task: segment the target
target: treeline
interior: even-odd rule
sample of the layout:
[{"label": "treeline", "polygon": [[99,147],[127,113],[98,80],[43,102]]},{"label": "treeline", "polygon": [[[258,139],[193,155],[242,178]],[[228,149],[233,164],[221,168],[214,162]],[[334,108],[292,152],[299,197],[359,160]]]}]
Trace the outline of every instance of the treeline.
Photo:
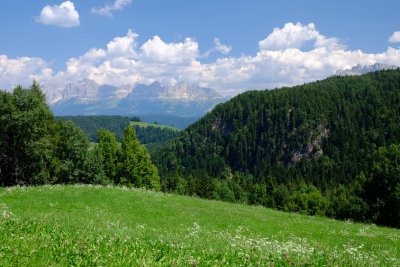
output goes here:
[{"label": "treeline", "polygon": [[141,121],[139,117],[114,116],[98,115],[86,115],[84,116],[60,116],[56,117],[57,120],[70,121],[74,122],[78,126],[83,129],[83,130],[88,137],[91,142],[98,142],[98,131],[101,129],[106,129],[116,134],[117,140],[121,141],[125,129],[127,128],[131,121]]},{"label": "treeline", "polygon": [[[128,126],[123,134],[121,147],[117,143],[115,134],[109,131],[101,131],[101,137],[99,144],[91,145],[83,130],[70,121],[56,120],[45,102],[45,97],[36,82],[27,90],[19,86],[11,92],[0,91],[0,186],[49,184],[60,183],[64,184],[73,183],[87,183],[106,184],[111,183],[132,186],[159,189],[160,183],[157,168],[151,163],[150,158],[144,147],[140,145],[133,128]],[[114,176],[109,174],[114,172]]]},{"label": "treeline", "polygon": [[225,200],[242,202],[310,214],[326,215],[335,218],[350,219],[400,227],[400,171],[399,167],[400,121],[400,70],[378,72],[356,77],[335,77],[301,86],[276,90],[247,92],[236,97],[227,103],[218,105],[213,111],[183,132],[157,155],[156,160],[161,175],[163,190]]},{"label": "treeline", "polygon": [[[140,117],[109,116],[101,115],[92,115],[88,116],[64,116],[56,117],[57,120],[70,121],[74,122],[78,126],[83,129],[83,130],[91,142],[98,142],[99,138],[98,133],[99,130],[104,129],[111,131],[115,134],[118,142],[121,142],[124,131],[132,121],[135,122],[141,122]],[[154,147],[161,145],[174,138],[178,135],[178,131],[176,131],[167,127],[164,128],[160,127],[153,127],[150,125],[146,127],[143,127],[139,125],[134,125],[137,137],[141,144],[145,144]]]}]

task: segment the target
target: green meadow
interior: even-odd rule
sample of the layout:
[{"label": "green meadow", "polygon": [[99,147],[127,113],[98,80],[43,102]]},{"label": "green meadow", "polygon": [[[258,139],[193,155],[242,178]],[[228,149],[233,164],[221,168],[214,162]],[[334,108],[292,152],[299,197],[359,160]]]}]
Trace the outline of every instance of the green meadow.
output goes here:
[{"label": "green meadow", "polygon": [[168,129],[174,131],[180,131],[179,129],[171,126],[159,124],[153,123],[139,122],[135,121],[131,121],[130,124],[131,125],[145,128],[149,127],[153,127],[163,129]]},{"label": "green meadow", "polygon": [[82,185],[68,186],[14,187],[0,189],[0,266],[400,266],[400,230],[381,227],[377,226],[281,212],[261,207],[212,201],[136,189]]}]

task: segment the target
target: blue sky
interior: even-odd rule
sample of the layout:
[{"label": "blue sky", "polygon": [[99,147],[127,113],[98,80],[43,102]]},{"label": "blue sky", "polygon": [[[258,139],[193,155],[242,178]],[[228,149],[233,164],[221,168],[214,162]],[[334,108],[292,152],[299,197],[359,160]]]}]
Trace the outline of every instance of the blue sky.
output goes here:
[{"label": "blue sky", "polygon": [[215,88],[225,94],[233,94],[248,89],[258,89],[303,83],[331,75],[338,69],[347,68],[357,64],[371,64],[378,62],[400,65],[400,30],[400,1],[341,1],[299,0],[295,1],[237,0],[206,0],[198,1],[176,0],[99,0],[45,1],[3,0],[0,19],[0,87],[11,87],[19,83],[27,83],[34,78],[44,82],[67,82],[89,77],[100,83],[124,84],[129,83],[147,83],[158,80],[166,84],[184,80]]}]

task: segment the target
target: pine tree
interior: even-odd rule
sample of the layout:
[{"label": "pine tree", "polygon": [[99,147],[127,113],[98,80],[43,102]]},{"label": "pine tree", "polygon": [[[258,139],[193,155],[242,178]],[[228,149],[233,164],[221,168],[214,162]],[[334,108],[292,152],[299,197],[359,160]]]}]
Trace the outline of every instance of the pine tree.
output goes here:
[{"label": "pine tree", "polygon": [[117,169],[118,153],[119,149],[115,134],[113,132],[106,130],[102,129],[98,131],[99,143],[99,148],[101,152],[103,160],[103,167],[106,177],[116,183],[119,183],[119,180],[117,176]]},{"label": "pine tree", "polygon": [[125,131],[122,140],[120,158],[118,165],[118,171],[120,178],[120,183],[128,186],[143,187],[158,190],[160,189],[160,180],[157,169],[151,162],[150,157],[145,148],[141,146],[136,136],[134,128],[130,126],[128,126]]}]

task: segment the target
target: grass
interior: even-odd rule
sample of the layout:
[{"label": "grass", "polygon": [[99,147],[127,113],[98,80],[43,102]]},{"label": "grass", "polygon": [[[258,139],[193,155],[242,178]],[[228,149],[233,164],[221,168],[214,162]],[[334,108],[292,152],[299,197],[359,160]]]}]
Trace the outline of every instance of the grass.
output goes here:
[{"label": "grass", "polygon": [[374,226],[281,212],[259,207],[234,204],[125,188],[76,185],[71,186],[16,187],[0,189],[0,266],[162,266],[360,266],[400,266],[400,230]]},{"label": "grass", "polygon": [[181,130],[175,127],[170,126],[166,125],[156,124],[141,122],[132,121],[131,120],[130,125],[133,125],[145,128],[150,127],[152,127],[164,129],[169,129],[175,131],[181,131]]}]

